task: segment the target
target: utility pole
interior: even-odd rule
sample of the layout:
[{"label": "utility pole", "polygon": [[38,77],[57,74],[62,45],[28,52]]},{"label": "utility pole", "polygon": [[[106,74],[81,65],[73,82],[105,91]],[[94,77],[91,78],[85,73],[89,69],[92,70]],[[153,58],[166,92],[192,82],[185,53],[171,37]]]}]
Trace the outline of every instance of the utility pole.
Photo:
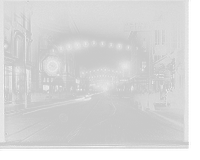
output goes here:
[{"label": "utility pole", "polygon": [[26,53],[27,55],[26,50],[26,30],[25,28],[24,38],[25,36],[24,43],[24,79],[25,87],[24,85],[25,92],[24,90],[25,96],[24,98],[26,99],[24,99],[25,101],[25,108],[27,108],[27,89],[26,76],[26,56],[27,58]]},{"label": "utility pole", "polygon": [[[27,108],[27,84],[26,79],[27,81],[26,76],[26,61],[27,55],[27,51],[26,47],[27,49],[26,38],[26,26],[25,24],[24,33],[24,102],[25,106],[23,107]],[[25,1],[25,9],[24,7],[25,13],[25,17],[26,15],[26,11],[27,13],[26,6],[27,5]]]}]

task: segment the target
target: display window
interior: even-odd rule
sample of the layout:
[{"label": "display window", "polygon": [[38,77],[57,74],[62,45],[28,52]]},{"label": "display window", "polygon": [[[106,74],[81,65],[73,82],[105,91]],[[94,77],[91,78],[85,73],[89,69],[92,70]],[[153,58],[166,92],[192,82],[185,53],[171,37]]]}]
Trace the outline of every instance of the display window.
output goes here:
[{"label": "display window", "polygon": [[4,75],[4,98],[5,102],[11,102],[12,100],[12,66],[9,66],[5,65],[4,72],[5,72]]}]

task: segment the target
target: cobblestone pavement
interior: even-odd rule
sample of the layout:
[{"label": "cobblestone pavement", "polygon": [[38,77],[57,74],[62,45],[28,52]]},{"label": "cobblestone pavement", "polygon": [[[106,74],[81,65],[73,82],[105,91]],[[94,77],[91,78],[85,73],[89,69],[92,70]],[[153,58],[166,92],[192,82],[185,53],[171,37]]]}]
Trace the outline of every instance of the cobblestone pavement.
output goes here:
[{"label": "cobblestone pavement", "polygon": [[126,98],[110,97],[103,95],[92,96],[91,100],[75,102],[72,104],[62,104],[59,106],[45,110],[27,113],[15,116],[6,117],[6,132],[7,134],[6,139],[8,143],[15,143],[18,145],[55,145],[74,146],[113,145],[123,145],[127,146],[142,145],[179,145],[184,143],[184,130],[173,126],[169,123],[165,123],[162,119],[152,114],[142,111],[132,104],[130,100]]}]

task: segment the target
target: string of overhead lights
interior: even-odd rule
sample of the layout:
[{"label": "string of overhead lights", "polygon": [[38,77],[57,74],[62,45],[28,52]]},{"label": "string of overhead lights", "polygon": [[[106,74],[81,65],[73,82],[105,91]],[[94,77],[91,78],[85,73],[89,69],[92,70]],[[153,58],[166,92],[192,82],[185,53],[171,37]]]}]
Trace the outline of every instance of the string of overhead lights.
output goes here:
[{"label": "string of overhead lights", "polygon": [[99,75],[95,76],[91,76],[87,77],[90,79],[97,78],[116,78],[117,76],[103,75]]},{"label": "string of overhead lights", "polygon": [[92,40],[94,41],[77,41],[69,43],[63,45],[57,46],[50,51],[54,52],[58,51],[56,52],[70,51],[74,51],[79,50],[90,47],[97,47],[104,48],[106,47],[110,49],[115,49],[119,51],[122,50],[131,51],[131,46],[128,44],[117,43],[102,41],[96,42],[98,41]]},{"label": "string of overhead lights", "polygon": [[116,74],[120,74],[123,72],[119,71],[118,71],[110,69],[101,68],[99,69],[90,70],[83,72],[82,73],[82,74],[86,74],[100,72],[111,72]]}]

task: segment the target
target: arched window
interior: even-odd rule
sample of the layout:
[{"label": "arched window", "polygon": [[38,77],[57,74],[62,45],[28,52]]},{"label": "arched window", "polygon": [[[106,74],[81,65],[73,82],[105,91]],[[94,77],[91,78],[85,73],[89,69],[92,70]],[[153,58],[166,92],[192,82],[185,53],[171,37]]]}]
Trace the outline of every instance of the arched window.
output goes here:
[{"label": "arched window", "polygon": [[23,58],[24,56],[24,42],[23,37],[18,34],[15,36],[15,42],[14,40],[15,45],[14,56],[18,58]]}]

